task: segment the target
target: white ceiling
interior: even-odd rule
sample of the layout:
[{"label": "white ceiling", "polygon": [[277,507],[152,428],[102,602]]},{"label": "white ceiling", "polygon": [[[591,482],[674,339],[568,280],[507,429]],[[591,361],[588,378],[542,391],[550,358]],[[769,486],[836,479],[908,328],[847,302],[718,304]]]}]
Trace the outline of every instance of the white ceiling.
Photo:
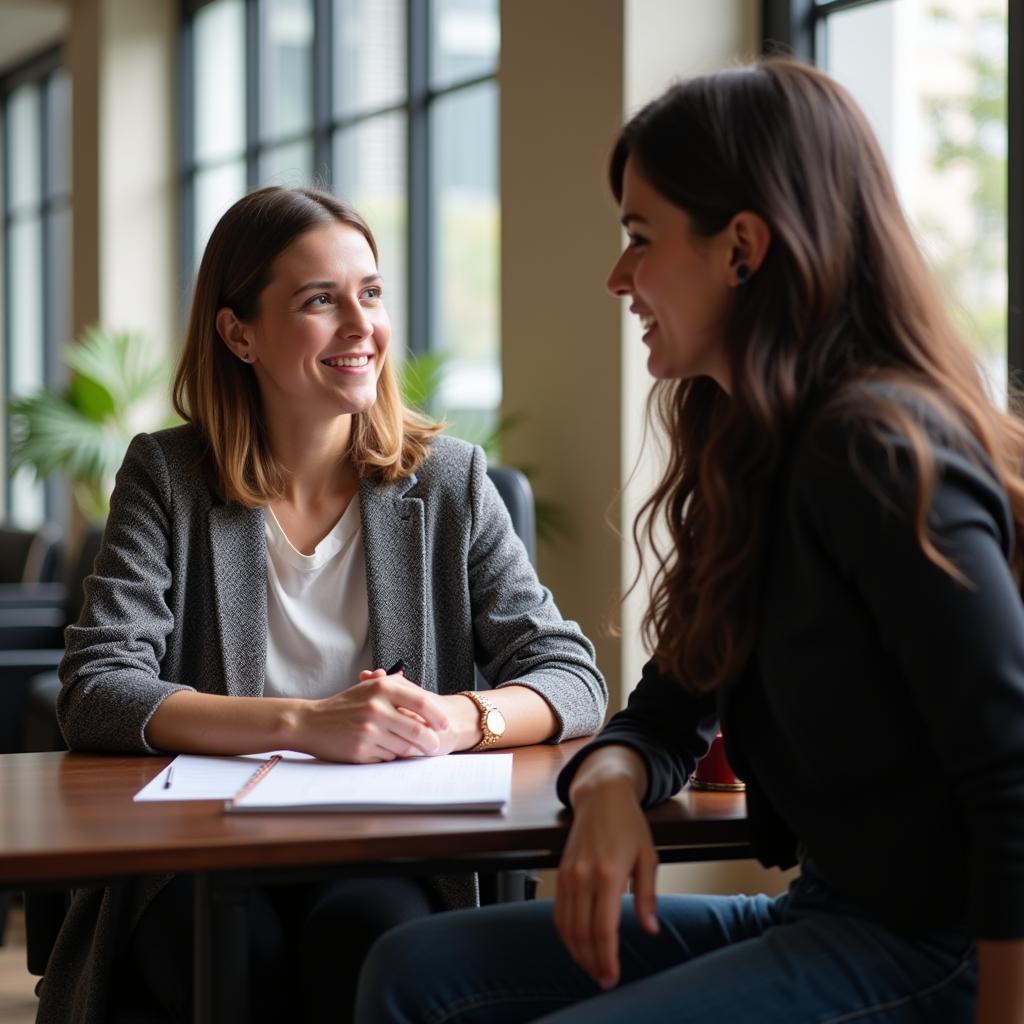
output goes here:
[{"label": "white ceiling", "polygon": [[0,0],[0,75],[27,59],[61,41],[65,36],[69,19],[68,0]]}]

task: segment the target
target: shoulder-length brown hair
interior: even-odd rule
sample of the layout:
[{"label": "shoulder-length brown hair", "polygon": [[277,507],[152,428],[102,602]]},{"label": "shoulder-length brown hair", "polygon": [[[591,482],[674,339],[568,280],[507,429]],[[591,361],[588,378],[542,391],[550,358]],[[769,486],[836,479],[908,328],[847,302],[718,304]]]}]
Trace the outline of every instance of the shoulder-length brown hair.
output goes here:
[{"label": "shoulder-length brown hair", "polygon": [[[740,210],[754,211],[768,223],[772,237],[764,262],[737,294],[726,341],[732,381],[728,396],[708,377],[657,383],[648,410],[670,438],[667,470],[633,526],[634,542],[654,550],[656,572],[644,629],[660,666],[692,689],[710,690],[736,675],[751,653],[756,625],[757,580],[770,495],[790,428],[810,407],[860,419],[888,446],[899,437],[908,443],[916,479],[915,527],[924,554],[957,578],[957,568],[937,550],[928,535],[927,516],[937,478],[932,447],[924,428],[889,389],[862,385],[881,378],[910,389],[983,447],[1009,497],[1018,537],[1024,533],[1023,426],[991,405],[974,360],[952,326],[943,297],[913,238],[879,148],[863,113],[844,89],[813,67],[775,58],[680,83],[643,109],[623,128],[610,160],[611,189],[620,201],[627,159],[662,196],[688,213],[699,236],[717,235]],[[1017,544],[1012,567],[1019,585],[1024,567],[1024,545]],[[672,543],[659,545],[657,524],[665,521]]]},{"label": "shoulder-length brown hair", "polygon": [[[299,236],[312,229],[333,223],[349,225],[364,235],[377,261],[378,249],[369,226],[353,208],[326,192],[305,188],[266,187],[240,198],[222,217],[211,234],[198,270],[185,343],[172,388],[176,412],[200,429],[210,449],[213,483],[223,500],[256,508],[282,495],[287,473],[271,452],[264,424],[257,381],[252,367],[235,357],[221,340],[216,329],[217,310],[228,306],[242,322],[258,315],[261,292],[269,282],[275,259]],[[377,384],[377,400],[367,411],[354,415],[348,456],[360,477],[375,476],[386,483],[412,473],[427,455],[430,438],[442,428],[403,405],[391,359],[386,357]]]}]

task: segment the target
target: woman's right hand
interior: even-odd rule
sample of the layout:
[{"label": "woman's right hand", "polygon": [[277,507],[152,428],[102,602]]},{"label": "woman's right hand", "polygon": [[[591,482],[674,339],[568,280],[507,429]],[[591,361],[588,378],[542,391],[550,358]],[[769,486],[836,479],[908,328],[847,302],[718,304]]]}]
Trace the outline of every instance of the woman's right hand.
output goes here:
[{"label": "woman's right hand", "polygon": [[296,724],[298,748],[321,759],[354,763],[371,763],[389,761],[401,758],[437,754],[440,749],[440,736],[448,727],[447,719],[434,696],[399,675],[387,676],[381,673],[364,674],[360,682],[339,694],[317,700],[305,701]]},{"label": "woman's right hand", "polygon": [[639,799],[646,788],[646,767],[640,755],[625,746],[606,746],[595,751],[580,768],[569,792],[574,818],[558,871],[555,904],[555,927],[574,960],[604,989],[614,987],[620,976],[618,945],[621,898],[632,878],[636,913],[642,927],[650,934],[658,933],[655,890],[657,854]]}]

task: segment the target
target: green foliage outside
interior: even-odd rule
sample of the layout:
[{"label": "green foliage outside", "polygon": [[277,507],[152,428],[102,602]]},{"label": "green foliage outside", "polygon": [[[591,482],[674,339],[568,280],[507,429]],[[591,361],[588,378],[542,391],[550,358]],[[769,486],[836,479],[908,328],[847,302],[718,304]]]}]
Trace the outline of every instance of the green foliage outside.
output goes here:
[{"label": "green foliage outside", "polygon": [[107,515],[114,476],[133,436],[141,431],[159,429],[176,421],[165,414],[169,374],[165,358],[140,335],[95,326],[86,330],[80,340],[64,347],[63,358],[72,375],[68,387],[60,391],[46,389],[11,402],[12,432],[12,472],[29,468],[39,480],[62,471],[71,482],[74,499],[83,515],[92,522],[102,521]]},{"label": "green foliage outside", "polygon": [[[482,417],[478,423],[460,414],[458,422],[453,422],[445,415],[439,415],[436,405],[446,366],[452,357],[446,352],[407,354],[400,366],[399,383],[404,403],[425,413],[444,420],[453,434],[481,446],[492,463],[501,462],[500,450],[503,437],[521,422],[521,417],[514,415],[501,416],[495,423],[493,416]],[[567,534],[568,526],[564,510],[558,503],[539,498],[535,495],[535,511],[538,539],[549,542]],[[533,486],[537,474],[534,466],[518,465],[518,469],[526,475]]]},{"label": "green foliage outside", "polygon": [[[935,140],[933,168],[940,173],[966,172],[971,188],[966,198],[975,232],[969,244],[956,240],[938,217],[919,217],[923,233],[937,244],[932,248],[940,254],[935,267],[956,300],[955,314],[962,333],[980,358],[1005,353],[1007,333],[1006,298],[990,286],[991,281],[1006,281],[1007,167],[1006,147],[1008,84],[1005,46],[988,53],[977,49],[966,60],[966,67],[973,82],[973,89],[959,96],[932,97],[926,101],[926,111]],[[933,20],[978,35],[987,31],[996,39],[1006,39],[1007,29],[1006,4],[995,4],[970,13],[951,4],[934,4],[928,11]]]}]

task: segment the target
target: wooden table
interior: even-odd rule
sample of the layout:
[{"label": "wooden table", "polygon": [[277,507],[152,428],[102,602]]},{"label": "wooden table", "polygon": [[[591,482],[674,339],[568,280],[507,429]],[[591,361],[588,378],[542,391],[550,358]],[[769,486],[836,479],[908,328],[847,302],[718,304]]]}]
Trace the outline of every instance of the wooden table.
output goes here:
[{"label": "wooden table", "polygon": [[[224,815],[221,801],[134,804],[131,796],[168,764],[168,758],[48,753],[0,755],[0,888],[87,883],[174,872],[192,871],[196,880],[196,1022],[245,1020],[244,893],[248,885],[321,872],[384,873],[423,873],[555,866],[567,835],[568,818],[555,797],[554,782],[560,768],[584,741],[516,749],[511,800],[507,813],[333,814],[308,813]],[[647,815],[663,861],[727,859],[749,856],[744,798],[741,794],[685,791]]]}]

